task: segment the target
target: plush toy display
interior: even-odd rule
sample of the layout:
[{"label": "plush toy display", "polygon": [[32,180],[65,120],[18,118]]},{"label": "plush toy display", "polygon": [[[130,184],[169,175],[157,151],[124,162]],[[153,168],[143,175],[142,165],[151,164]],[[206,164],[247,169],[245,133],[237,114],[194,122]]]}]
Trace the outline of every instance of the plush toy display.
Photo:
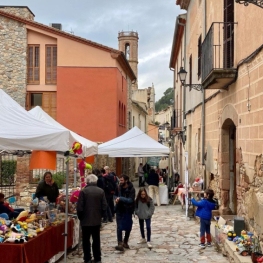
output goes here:
[{"label": "plush toy display", "polygon": [[79,155],[82,154],[83,150],[82,152],[82,144],[78,142],[74,142],[71,149],[70,148],[70,153]]},{"label": "plush toy display", "polygon": [[92,166],[88,163],[85,162],[83,158],[79,164],[79,168],[81,181],[81,188],[84,188],[86,186],[85,179],[85,169],[87,169],[92,170]]}]

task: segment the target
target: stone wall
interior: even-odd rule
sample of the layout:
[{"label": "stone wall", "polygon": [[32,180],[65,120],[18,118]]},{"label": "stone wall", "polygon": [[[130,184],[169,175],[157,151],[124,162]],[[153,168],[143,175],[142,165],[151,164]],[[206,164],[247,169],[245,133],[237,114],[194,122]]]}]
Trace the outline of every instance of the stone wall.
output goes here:
[{"label": "stone wall", "polygon": [[4,17],[0,16],[0,88],[2,89],[10,95],[12,95],[12,98],[22,106],[25,107],[25,103],[27,66],[27,61],[26,57],[27,49],[27,31],[24,24],[14,21]]},{"label": "stone wall", "polygon": [[25,19],[32,20],[33,22],[34,18],[34,14],[26,7],[19,7],[3,6],[5,7],[0,7],[0,10],[10,14],[15,15],[21,17]]}]

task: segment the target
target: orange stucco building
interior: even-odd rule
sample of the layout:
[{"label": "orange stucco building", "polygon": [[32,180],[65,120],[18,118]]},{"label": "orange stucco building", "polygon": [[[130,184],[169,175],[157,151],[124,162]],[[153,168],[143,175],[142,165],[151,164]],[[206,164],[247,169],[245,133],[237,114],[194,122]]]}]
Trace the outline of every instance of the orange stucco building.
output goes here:
[{"label": "orange stucco building", "polygon": [[[18,41],[20,48],[11,51],[6,50],[6,56],[13,57],[15,52],[16,59],[22,62],[14,66],[13,72],[21,82],[16,89],[7,81],[3,86],[7,93],[16,97],[18,102],[29,110],[33,107],[39,105],[50,115],[63,125],[89,139],[98,142],[104,142],[114,138],[126,132],[129,126],[129,111],[127,106],[129,93],[132,82],[136,80],[134,73],[124,55],[121,51],[75,36],[58,29],[35,22],[34,15],[28,7],[8,7],[0,9],[0,28],[11,36],[7,45],[13,47]],[[19,37],[15,39],[13,31],[18,32]]]}]

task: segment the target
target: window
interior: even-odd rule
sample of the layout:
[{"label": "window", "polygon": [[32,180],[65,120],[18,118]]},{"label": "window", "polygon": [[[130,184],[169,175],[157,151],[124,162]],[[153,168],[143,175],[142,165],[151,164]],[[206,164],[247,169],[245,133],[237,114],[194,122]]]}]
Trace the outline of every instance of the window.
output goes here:
[{"label": "window", "polygon": [[40,70],[39,65],[40,67],[40,60],[39,62],[40,56],[39,57],[40,49],[39,45],[28,45],[27,68],[27,83],[30,84],[39,84],[40,80]]},{"label": "window", "polygon": [[128,61],[130,57],[130,45],[131,44],[127,43],[125,45],[125,56]]},{"label": "window", "polygon": [[41,108],[42,104],[42,93],[32,93],[29,95],[31,95],[30,99],[31,103],[31,108],[35,107],[36,106],[40,106]]},{"label": "window", "polygon": [[26,109],[29,110],[35,107],[35,106],[39,106],[47,113],[53,118],[56,119],[56,92],[44,92],[40,93],[28,92],[26,98]]},{"label": "window", "polygon": [[46,84],[56,84],[57,82],[57,46],[46,45],[46,75],[45,80]]},{"label": "window", "polygon": [[200,35],[198,39],[198,80],[201,76],[201,62],[202,46],[202,35]]}]

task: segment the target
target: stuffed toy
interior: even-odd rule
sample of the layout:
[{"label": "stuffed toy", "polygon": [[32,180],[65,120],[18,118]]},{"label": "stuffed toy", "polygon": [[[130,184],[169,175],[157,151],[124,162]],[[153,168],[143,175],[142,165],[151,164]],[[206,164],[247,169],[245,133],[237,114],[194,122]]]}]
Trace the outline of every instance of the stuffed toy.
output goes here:
[{"label": "stuffed toy", "polygon": [[74,142],[71,149],[70,148],[70,152],[71,154],[75,154],[79,155],[82,154],[83,150],[82,152],[82,144],[78,142]]},{"label": "stuffed toy", "polygon": [[73,192],[72,193],[70,197],[70,202],[74,203],[78,202],[78,198],[79,196],[80,190],[77,190]]},{"label": "stuffed toy", "polygon": [[83,158],[79,164],[79,168],[81,181],[81,188],[84,188],[86,186],[85,179],[85,169],[89,169],[92,170],[92,166],[88,163],[85,162]]},{"label": "stuffed toy", "polygon": [[9,219],[9,217],[7,213],[1,213],[0,216],[0,218],[7,219]]},{"label": "stuffed toy", "polygon": [[29,212],[30,211],[24,211],[20,212],[21,213],[17,216],[16,220],[18,221],[22,221],[22,222],[26,220],[28,216]]},{"label": "stuffed toy", "polygon": [[82,152],[82,144],[78,142],[74,142],[70,150],[65,152],[64,155],[65,156],[67,156],[66,161],[65,160],[66,164],[69,160],[70,159],[69,154],[73,154],[78,155],[82,154],[83,150]]}]

